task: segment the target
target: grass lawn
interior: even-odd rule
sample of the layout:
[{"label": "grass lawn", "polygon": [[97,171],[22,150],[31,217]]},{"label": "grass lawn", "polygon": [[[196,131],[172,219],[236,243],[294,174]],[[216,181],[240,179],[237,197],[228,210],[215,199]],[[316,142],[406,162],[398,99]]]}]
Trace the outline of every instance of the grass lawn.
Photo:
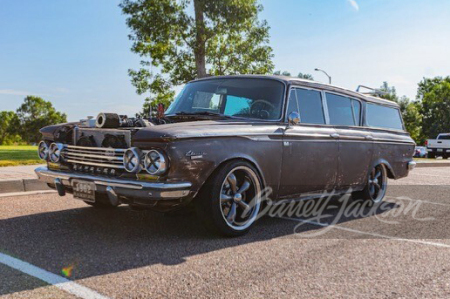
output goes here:
[{"label": "grass lawn", "polygon": [[39,159],[37,155],[37,146],[0,146],[0,167],[9,166],[27,165],[40,164],[43,162]]}]

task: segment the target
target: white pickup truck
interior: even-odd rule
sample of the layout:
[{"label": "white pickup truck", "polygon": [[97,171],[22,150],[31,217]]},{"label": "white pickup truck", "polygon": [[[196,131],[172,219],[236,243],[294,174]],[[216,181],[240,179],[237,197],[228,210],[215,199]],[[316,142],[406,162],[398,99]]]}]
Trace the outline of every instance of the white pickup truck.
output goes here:
[{"label": "white pickup truck", "polygon": [[428,154],[428,158],[434,158],[440,156],[441,156],[445,159],[449,158],[450,156],[450,133],[443,133],[438,135],[437,139],[428,139],[426,143]]}]

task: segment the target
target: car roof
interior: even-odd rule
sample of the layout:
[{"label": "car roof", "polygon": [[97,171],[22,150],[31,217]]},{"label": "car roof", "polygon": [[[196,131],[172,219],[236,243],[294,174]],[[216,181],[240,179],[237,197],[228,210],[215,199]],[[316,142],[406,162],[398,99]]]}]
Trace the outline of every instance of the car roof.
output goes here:
[{"label": "car roof", "polygon": [[335,92],[346,95],[350,97],[356,97],[365,101],[385,105],[392,106],[398,108],[399,106],[398,104],[392,101],[365,94],[330,84],[322,83],[310,80],[302,79],[293,77],[273,75],[232,75],[228,76],[215,76],[207,77],[195,80],[190,82],[224,79],[252,78],[255,79],[270,79],[280,81],[288,85],[292,85],[305,87],[310,88],[315,88],[331,92]]}]

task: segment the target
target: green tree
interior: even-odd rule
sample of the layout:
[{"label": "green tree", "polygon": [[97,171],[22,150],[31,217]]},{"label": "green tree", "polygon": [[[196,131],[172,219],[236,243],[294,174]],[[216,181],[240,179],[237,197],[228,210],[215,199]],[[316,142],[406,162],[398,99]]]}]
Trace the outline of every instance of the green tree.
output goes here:
[{"label": "green tree", "polygon": [[15,143],[20,142],[20,137],[17,131],[18,118],[16,114],[12,111],[1,111],[0,114],[0,145],[7,145]]},{"label": "green tree", "polygon": [[297,76],[299,78],[309,80],[314,81],[314,79],[312,75],[311,74],[303,73],[300,72]]},{"label": "green tree", "polygon": [[24,102],[17,110],[18,123],[17,130],[23,140],[28,143],[37,143],[41,139],[41,135],[39,131],[42,127],[55,124],[67,122],[66,114],[61,113],[55,110],[51,103],[46,101],[39,97],[31,96],[27,96],[24,100]]},{"label": "green tree", "polygon": [[423,144],[425,140],[422,131],[422,116],[420,112],[421,110],[421,101],[412,101],[408,98],[406,96],[400,97],[397,94],[395,87],[391,86],[386,82],[379,88],[386,93],[380,97],[390,100],[395,102],[399,104],[401,112],[406,129],[417,144]]},{"label": "green tree", "polygon": [[174,93],[171,88],[175,85],[180,85],[197,78],[201,78],[212,75],[251,74],[263,74],[270,73],[273,69],[272,56],[272,49],[269,45],[269,27],[266,21],[258,21],[258,14],[264,9],[254,0],[123,0],[120,6],[127,17],[126,22],[132,32],[129,37],[133,42],[132,51],[142,56],[141,66],[140,70],[128,70],[138,94],[150,93],[150,97],[146,98],[145,110],[160,103],[166,104],[173,99]]},{"label": "green tree", "polygon": [[448,76],[444,78],[443,77],[427,78],[423,78],[423,80],[422,81],[418,83],[418,88],[417,97],[415,97],[419,100],[423,99],[424,95],[429,92],[437,85],[443,82],[449,82],[450,84],[450,76]]},{"label": "green tree", "polygon": [[[313,76],[311,74],[303,73],[300,72],[297,76],[298,78],[303,79],[310,80],[314,80]],[[287,71],[282,71],[284,72],[278,71],[277,71],[273,73],[273,75],[280,76],[286,76],[290,77],[291,75],[291,73]]]},{"label": "green tree", "polygon": [[284,72],[279,71],[275,71],[273,74],[273,75],[278,76],[285,76],[290,77],[291,75],[291,73],[287,71],[282,71]]},{"label": "green tree", "polygon": [[419,85],[419,93],[422,98],[422,105],[421,110],[423,117],[423,132],[425,137],[430,138],[435,138],[439,133],[450,132],[450,78],[448,77],[445,79],[440,78],[428,79],[424,79]]}]

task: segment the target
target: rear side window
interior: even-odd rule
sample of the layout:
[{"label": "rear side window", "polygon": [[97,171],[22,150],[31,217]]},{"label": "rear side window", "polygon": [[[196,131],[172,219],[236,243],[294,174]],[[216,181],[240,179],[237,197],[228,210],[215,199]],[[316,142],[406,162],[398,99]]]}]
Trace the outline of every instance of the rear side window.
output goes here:
[{"label": "rear side window", "polygon": [[442,140],[450,140],[450,135],[439,135],[437,139]]},{"label": "rear side window", "polygon": [[312,124],[325,124],[325,119],[323,109],[322,99],[321,92],[313,90],[299,89],[293,89],[290,94],[288,110],[288,115],[294,111],[298,112],[300,115],[300,119],[301,123]]},{"label": "rear side window", "polygon": [[367,104],[366,121],[368,126],[373,127],[391,129],[400,130],[404,130],[401,117],[400,112],[397,108],[388,107],[375,104]]},{"label": "rear side window", "polygon": [[361,105],[359,101],[346,97],[334,94],[326,93],[327,104],[330,120],[330,125],[356,126],[360,124]]}]

